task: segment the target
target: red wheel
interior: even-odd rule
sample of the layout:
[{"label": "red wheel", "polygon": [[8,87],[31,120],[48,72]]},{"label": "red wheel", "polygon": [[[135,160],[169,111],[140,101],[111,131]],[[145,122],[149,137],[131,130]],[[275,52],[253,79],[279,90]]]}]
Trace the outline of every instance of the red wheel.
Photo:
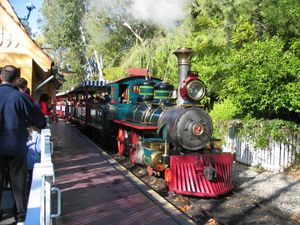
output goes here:
[{"label": "red wheel", "polygon": [[131,144],[130,151],[130,160],[132,164],[135,164],[136,162],[136,156],[135,158],[136,152],[136,145],[138,144],[139,136],[134,132],[130,132],[130,140]]},{"label": "red wheel", "polygon": [[118,136],[117,141],[118,139],[118,152],[121,156],[122,155],[124,154],[125,144],[124,145],[125,137],[125,131],[123,129],[119,128],[118,132]]},{"label": "red wheel", "polygon": [[164,173],[164,178],[167,184],[169,185],[171,181],[172,177],[172,173],[170,168],[167,168]]}]

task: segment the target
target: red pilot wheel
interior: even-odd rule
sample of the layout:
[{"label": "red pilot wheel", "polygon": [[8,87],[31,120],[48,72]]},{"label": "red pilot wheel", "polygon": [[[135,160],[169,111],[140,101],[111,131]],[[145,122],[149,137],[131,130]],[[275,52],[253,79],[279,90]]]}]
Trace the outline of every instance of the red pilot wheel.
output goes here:
[{"label": "red pilot wheel", "polygon": [[168,168],[165,170],[164,177],[164,178],[167,184],[169,185],[171,181],[172,177],[172,173],[170,168]]},{"label": "red pilot wheel", "polygon": [[125,143],[124,145],[125,137],[125,131],[123,129],[119,128],[118,133],[118,139],[117,137],[118,143],[118,153],[121,155],[125,154],[124,153]]}]

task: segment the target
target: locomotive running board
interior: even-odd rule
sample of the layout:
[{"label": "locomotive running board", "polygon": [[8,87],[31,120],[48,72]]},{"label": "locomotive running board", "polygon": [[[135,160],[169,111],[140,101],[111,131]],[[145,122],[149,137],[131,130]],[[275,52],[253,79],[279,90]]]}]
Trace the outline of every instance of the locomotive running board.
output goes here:
[{"label": "locomotive running board", "polygon": [[[228,192],[233,188],[232,177],[232,169],[233,155],[229,153],[224,154],[206,154],[195,156],[171,156],[170,161],[171,179],[169,183],[169,190],[174,192],[178,194],[183,194],[197,196],[216,197],[220,195],[224,194]],[[216,172],[216,176],[214,180],[209,180],[205,177],[204,172],[205,168],[209,168],[207,167],[213,168]]]},{"label": "locomotive running board", "polygon": [[155,126],[143,125],[130,123],[130,122],[122,120],[111,120],[115,123],[125,126],[135,129],[140,130],[155,130],[159,127]]}]

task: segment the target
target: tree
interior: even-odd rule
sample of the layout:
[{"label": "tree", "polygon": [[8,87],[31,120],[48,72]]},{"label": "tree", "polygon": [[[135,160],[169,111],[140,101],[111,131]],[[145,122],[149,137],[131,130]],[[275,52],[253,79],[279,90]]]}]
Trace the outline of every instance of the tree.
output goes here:
[{"label": "tree", "polygon": [[300,23],[299,25],[300,17],[300,2],[297,0],[271,0],[273,1],[267,0],[262,0],[260,4],[260,12],[261,22],[265,25],[266,29],[272,36],[276,35],[280,35],[287,43],[294,38],[300,38]]},{"label": "tree", "polygon": [[[299,121],[299,92],[296,87],[299,83],[299,37],[297,25],[300,3],[296,1],[290,1],[280,0],[273,4],[266,0],[258,1],[210,1],[200,1],[192,11],[193,18],[192,23],[192,31],[189,37],[189,44],[195,51],[193,66],[195,70],[199,71],[206,83],[209,95],[210,107],[212,108],[214,103],[229,98],[235,102],[243,113],[259,117],[272,118],[276,117]],[[282,8],[286,9],[288,15],[285,19],[285,12]]]},{"label": "tree", "polygon": [[296,121],[299,121],[300,104],[300,90],[296,87],[300,85],[300,60],[296,55],[289,51],[285,51],[284,42],[281,38],[277,37],[270,38],[266,37],[264,40],[256,41],[252,43],[245,44],[240,50],[232,50],[229,56],[225,59],[226,69],[222,72],[227,75],[223,83],[225,87],[220,93],[224,98],[229,97],[234,100],[238,107],[246,114],[248,113],[254,116],[272,119],[279,118]]},{"label": "tree", "polygon": [[47,47],[50,48],[50,52],[54,58],[57,63],[59,64],[60,68],[65,68],[67,64],[71,67],[74,72],[74,76],[68,80],[70,86],[74,84],[80,80],[84,79],[84,70],[83,66],[85,62],[84,52],[82,49],[84,48],[80,34],[81,18],[83,17],[85,9],[83,1],[79,0],[44,0],[42,7],[42,11],[45,18],[46,19],[44,24],[43,31],[46,41]]},{"label": "tree", "polygon": [[143,41],[156,35],[159,29],[155,26],[132,18],[126,11],[127,1],[118,2],[118,4],[107,3],[106,7],[98,7],[93,4],[89,5],[89,9],[85,17],[84,24],[85,32],[88,38],[88,45],[87,54],[91,57],[94,53],[95,50],[102,55],[107,72],[107,67],[119,67],[124,56],[127,55],[131,47],[137,44],[142,44]]}]

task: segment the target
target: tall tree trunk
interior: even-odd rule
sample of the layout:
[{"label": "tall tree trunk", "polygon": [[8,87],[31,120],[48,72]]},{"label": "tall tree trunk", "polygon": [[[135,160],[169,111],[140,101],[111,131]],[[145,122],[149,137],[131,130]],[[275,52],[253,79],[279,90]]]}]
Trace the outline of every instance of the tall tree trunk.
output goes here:
[{"label": "tall tree trunk", "polygon": [[143,43],[144,40],[141,38],[142,37],[138,35],[133,29],[130,24],[123,19],[123,25],[129,29],[136,37],[140,42],[141,43]]},{"label": "tall tree trunk", "polygon": [[99,58],[98,55],[98,54],[96,50],[94,48],[94,54],[96,61],[99,73],[99,80],[103,80],[104,79],[103,72],[103,61],[101,53]]}]

